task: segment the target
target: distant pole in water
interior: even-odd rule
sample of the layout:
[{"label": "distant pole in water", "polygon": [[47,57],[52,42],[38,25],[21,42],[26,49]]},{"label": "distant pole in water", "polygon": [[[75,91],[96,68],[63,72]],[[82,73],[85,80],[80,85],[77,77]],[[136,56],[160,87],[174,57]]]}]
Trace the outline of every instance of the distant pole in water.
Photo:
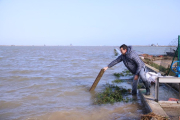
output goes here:
[{"label": "distant pole in water", "polygon": [[89,91],[91,91],[95,89],[98,83],[103,75],[105,71],[106,70],[102,69],[101,70],[98,75],[94,82]]}]

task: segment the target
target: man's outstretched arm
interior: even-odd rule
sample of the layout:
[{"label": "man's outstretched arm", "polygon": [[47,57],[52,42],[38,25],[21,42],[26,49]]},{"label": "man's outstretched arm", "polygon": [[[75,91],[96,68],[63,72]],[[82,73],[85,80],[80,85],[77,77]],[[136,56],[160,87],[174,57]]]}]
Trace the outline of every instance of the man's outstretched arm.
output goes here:
[{"label": "man's outstretched arm", "polygon": [[111,62],[108,66],[103,68],[104,70],[108,70],[107,69],[112,67],[118,63],[122,61],[122,56],[121,54],[118,58]]}]

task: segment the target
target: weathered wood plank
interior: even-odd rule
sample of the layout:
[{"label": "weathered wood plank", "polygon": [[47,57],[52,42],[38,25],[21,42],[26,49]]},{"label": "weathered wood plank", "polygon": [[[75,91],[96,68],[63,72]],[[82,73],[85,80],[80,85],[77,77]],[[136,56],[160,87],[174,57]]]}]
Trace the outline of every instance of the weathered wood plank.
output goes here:
[{"label": "weathered wood plank", "polygon": [[91,91],[95,89],[98,83],[103,75],[105,71],[106,70],[102,69],[101,70],[98,75],[94,82],[89,91]]}]

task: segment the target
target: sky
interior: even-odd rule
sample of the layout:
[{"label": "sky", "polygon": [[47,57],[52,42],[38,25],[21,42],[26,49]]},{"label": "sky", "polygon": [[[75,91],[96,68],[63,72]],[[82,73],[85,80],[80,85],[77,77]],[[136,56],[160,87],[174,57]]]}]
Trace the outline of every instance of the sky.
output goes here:
[{"label": "sky", "polygon": [[121,44],[134,45],[148,45],[152,44],[167,45],[172,41],[177,38],[180,33],[180,0],[0,0],[0,45],[69,45],[71,44],[75,46],[100,46],[98,45],[107,46],[120,46]]}]

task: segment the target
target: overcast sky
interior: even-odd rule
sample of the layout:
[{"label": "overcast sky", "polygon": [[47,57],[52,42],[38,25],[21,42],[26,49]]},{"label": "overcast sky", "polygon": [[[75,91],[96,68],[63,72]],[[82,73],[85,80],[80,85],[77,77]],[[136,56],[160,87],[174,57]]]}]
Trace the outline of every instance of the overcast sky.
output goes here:
[{"label": "overcast sky", "polygon": [[118,46],[124,43],[130,45],[148,45],[152,43],[162,45],[168,45],[173,39],[177,38],[180,33],[180,0],[0,0],[0,45],[64,45],[91,46],[97,46],[101,45],[112,46]]}]

